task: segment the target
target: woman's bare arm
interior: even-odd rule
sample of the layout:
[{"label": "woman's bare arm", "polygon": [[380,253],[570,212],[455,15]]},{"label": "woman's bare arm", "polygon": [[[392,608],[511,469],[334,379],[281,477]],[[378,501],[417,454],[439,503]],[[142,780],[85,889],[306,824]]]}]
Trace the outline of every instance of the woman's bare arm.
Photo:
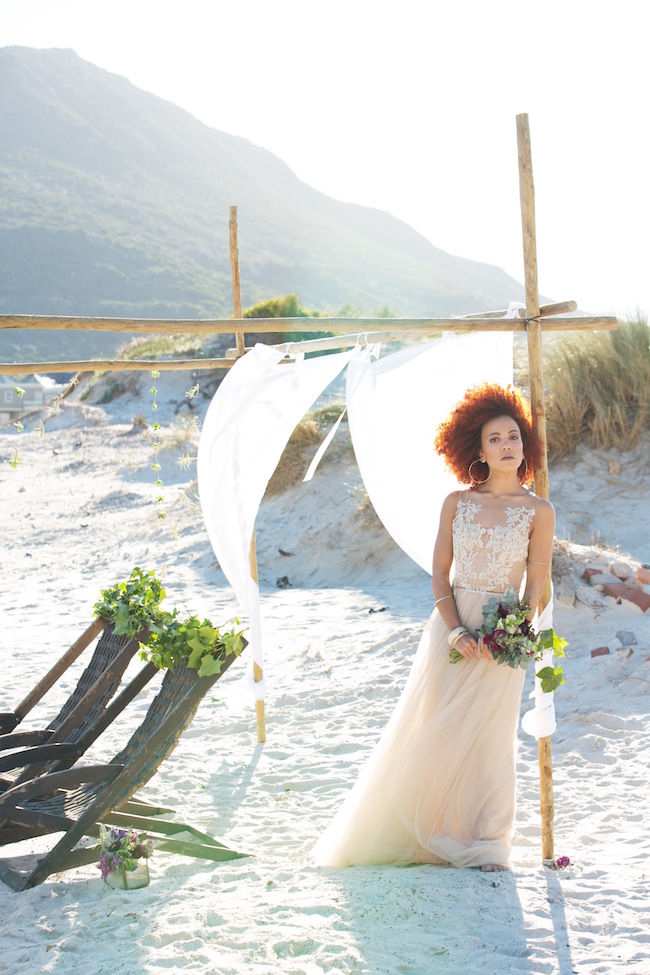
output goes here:
[{"label": "woman's bare arm", "polygon": [[[453,522],[459,498],[459,491],[447,496],[442,506],[439,529],[434,549],[432,575],[432,587],[437,609],[449,632],[462,625],[459,618],[450,582],[450,573],[453,560]],[[475,636],[469,633],[460,637],[455,644],[455,648],[466,658],[476,657],[477,643]]]},{"label": "woman's bare arm", "polygon": [[531,621],[537,609],[544,585],[551,563],[555,523],[555,512],[552,504],[544,499],[537,499],[535,515],[529,543],[526,576],[525,599],[529,601],[530,609],[527,616]]}]

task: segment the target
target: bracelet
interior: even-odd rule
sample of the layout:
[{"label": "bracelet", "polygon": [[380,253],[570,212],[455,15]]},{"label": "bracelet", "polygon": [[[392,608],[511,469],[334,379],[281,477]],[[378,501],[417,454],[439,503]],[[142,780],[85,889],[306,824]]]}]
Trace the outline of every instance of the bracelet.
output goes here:
[{"label": "bracelet", "polygon": [[464,635],[469,634],[466,628],[460,625],[450,632],[447,639],[449,645],[453,648],[455,648],[455,643]]},{"label": "bracelet", "polygon": [[470,635],[469,631],[465,631],[465,632],[458,635],[454,640],[452,646],[455,651],[457,644],[460,640],[462,638],[467,635],[467,636],[471,636]]},{"label": "bracelet", "polygon": [[435,594],[434,597],[434,602],[436,606],[440,601],[441,601],[445,599],[453,598],[453,594],[448,594],[450,595],[445,595],[441,597],[435,597]]}]

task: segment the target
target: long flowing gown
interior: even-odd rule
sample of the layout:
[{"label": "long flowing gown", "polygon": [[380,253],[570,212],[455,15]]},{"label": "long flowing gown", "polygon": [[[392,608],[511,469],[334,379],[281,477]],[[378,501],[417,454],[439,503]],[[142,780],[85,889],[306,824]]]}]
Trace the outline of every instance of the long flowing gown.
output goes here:
[{"label": "long flowing gown", "polygon": [[[480,657],[451,664],[449,660],[448,630],[436,609],[426,624],[405,689],[376,749],[344,803],[314,848],[313,857],[321,865],[444,863],[459,867],[477,867],[488,863],[507,864],[515,809],[516,736],[525,672]],[[492,594],[503,595],[508,588],[521,589],[535,508],[529,502],[508,507],[500,523],[469,493],[459,500],[453,523],[454,580],[453,590],[460,620],[472,632],[482,623],[482,608]]]}]

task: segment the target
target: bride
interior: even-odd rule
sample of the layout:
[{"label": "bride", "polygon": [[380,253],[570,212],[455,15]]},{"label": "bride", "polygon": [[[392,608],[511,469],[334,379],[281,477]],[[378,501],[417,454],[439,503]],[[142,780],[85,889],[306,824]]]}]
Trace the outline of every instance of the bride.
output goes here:
[{"label": "bride", "polygon": [[[470,487],[451,493],[443,503],[433,557],[432,582],[435,608],[425,628],[403,694],[365,770],[314,849],[314,858],[322,865],[434,863],[492,871],[507,869],[515,804],[516,736],[525,671],[497,665],[475,633],[482,621],[482,608],[491,596],[515,588],[528,602],[533,620],[551,560],[554,525],[554,507],[526,490],[542,457],[527,404],[517,389],[485,385],[470,389],[436,433],[435,446],[459,481]],[[448,659],[451,646],[465,658],[453,666]]]}]

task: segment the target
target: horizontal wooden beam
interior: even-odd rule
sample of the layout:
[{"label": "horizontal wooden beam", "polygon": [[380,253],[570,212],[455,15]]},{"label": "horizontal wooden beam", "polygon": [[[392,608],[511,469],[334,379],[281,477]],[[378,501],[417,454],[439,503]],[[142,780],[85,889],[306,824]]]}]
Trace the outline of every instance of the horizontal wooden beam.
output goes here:
[{"label": "horizontal wooden beam", "polygon": [[222,358],[214,359],[195,359],[135,360],[122,359],[112,360],[87,360],[68,362],[0,363],[0,374],[12,375],[79,372],[127,371],[187,371],[211,369],[229,368],[234,364],[234,360]]},{"label": "horizontal wooden beam", "polygon": [[[325,331],[343,333],[348,332],[352,326],[357,333],[369,331],[409,332],[426,334],[435,331],[525,331],[525,321],[521,319],[476,317],[466,318],[417,318],[407,319],[347,318],[290,318],[211,320],[167,320],[1,315],[0,329],[90,330],[106,332],[131,332],[143,334],[191,334],[301,332],[305,333]],[[542,321],[543,330],[592,330],[617,328],[617,318],[589,316],[585,317],[555,317]]]},{"label": "horizontal wooden beam", "polygon": [[[567,301],[550,303],[540,307],[540,316],[547,317],[554,315],[565,315],[577,311],[577,303],[572,300]],[[500,310],[477,313],[461,317],[465,318],[473,318],[477,317],[484,318],[502,318],[507,315],[508,309],[502,309]],[[518,318],[525,318],[525,306],[519,310]]]},{"label": "horizontal wooden beam", "polygon": [[[348,333],[309,341],[285,343],[292,351],[312,351],[351,347],[361,337],[372,343],[394,341],[409,337],[432,338],[444,331],[460,333],[509,331],[526,332],[526,319],[481,317],[465,318],[398,319],[300,318],[262,319],[162,321],[122,319],[88,319],[39,316],[0,316],[0,329],[94,329],[100,331],[134,331],[137,324],[141,333],[178,332],[212,334],[219,332],[242,333],[267,333],[328,331]],[[0,363],[0,374],[11,375],[95,371],[185,371],[230,368],[234,362],[232,349],[227,351],[226,358],[198,358],[146,360],[130,359]],[[555,316],[541,319],[541,331],[580,331],[615,330],[618,326],[617,318],[610,316],[565,317]],[[356,331],[349,335],[351,324]]]}]

